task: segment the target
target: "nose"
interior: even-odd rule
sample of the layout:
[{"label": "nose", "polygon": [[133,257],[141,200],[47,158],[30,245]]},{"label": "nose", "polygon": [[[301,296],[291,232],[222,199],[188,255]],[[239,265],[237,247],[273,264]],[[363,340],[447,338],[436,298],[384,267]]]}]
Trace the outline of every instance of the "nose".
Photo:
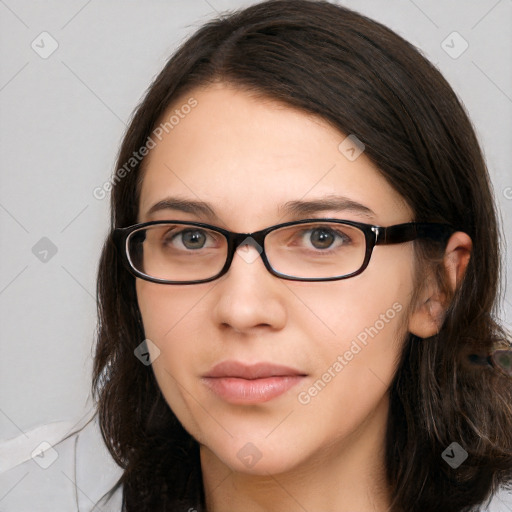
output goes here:
[{"label": "nose", "polygon": [[278,278],[268,272],[260,256],[261,249],[255,244],[248,243],[239,246],[234,256],[228,272],[220,278],[214,290],[215,294],[215,305],[213,311],[215,323],[224,328],[230,328],[237,332],[242,332],[246,333],[264,328],[272,330],[282,329],[286,323],[286,309],[284,299],[285,287],[280,283]]}]

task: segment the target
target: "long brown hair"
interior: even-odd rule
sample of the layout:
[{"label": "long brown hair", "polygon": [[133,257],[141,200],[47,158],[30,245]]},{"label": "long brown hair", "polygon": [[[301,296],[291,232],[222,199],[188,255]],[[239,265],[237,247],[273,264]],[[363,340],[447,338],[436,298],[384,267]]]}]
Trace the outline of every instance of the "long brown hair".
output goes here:
[{"label": "long brown hair", "polygon": [[[160,118],[178,96],[185,97],[196,87],[221,81],[322,117],[343,133],[356,135],[365,145],[365,153],[410,206],[417,221],[447,222],[470,236],[474,246],[462,285],[452,295],[440,333],[426,340],[408,334],[390,393],[390,410],[386,435],[387,478],[393,497],[392,511],[471,511],[500,486],[512,480],[512,381],[489,365],[474,365],[469,356],[485,358],[507,335],[495,320],[500,279],[500,239],[489,177],[476,136],[463,106],[438,70],[411,45],[388,28],[349,9],[323,1],[305,0],[270,0],[207,22],[177,50],[151,85],[141,104],[137,107],[120,148],[116,169],[122,168],[146,143]],[[125,511],[205,510],[198,444],[183,428],[163,398],[150,366],[142,365],[133,352],[145,337],[137,302],[134,278],[127,272],[110,234],[105,242],[99,268],[97,294],[99,316],[93,385],[103,437],[111,454],[124,470],[121,481]],[[136,224],[142,166],[138,164],[118,175],[111,194],[111,229]],[[415,241],[418,288],[426,269],[434,269],[441,288],[444,282],[440,253],[424,241]],[[442,458],[443,451],[455,441],[469,454],[465,462],[454,470]]]}]

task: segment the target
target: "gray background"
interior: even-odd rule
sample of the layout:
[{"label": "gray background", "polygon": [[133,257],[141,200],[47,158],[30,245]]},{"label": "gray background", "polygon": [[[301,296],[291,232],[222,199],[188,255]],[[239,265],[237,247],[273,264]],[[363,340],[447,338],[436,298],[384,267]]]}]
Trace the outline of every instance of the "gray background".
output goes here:
[{"label": "gray background", "polygon": [[[88,0],[70,1],[0,0],[1,67],[0,72],[0,140],[1,144],[0,205],[1,252],[0,275],[1,342],[0,373],[0,439],[14,437],[39,424],[59,420],[79,420],[92,406],[89,394],[93,341],[96,321],[95,278],[101,246],[108,227],[108,199],[94,199],[92,190],[108,181],[127,120],[152,79],[158,73],[178,43],[210,17],[223,10],[250,5],[251,1],[213,0],[170,1],[156,0]],[[512,93],[512,0],[451,1],[397,0],[344,0],[339,2],[389,26],[416,46],[439,67],[466,106],[484,150],[509,246],[512,239],[512,156],[511,145]],[[505,252],[506,290],[500,315],[507,326],[512,328],[511,257]],[[44,60],[31,46],[33,41],[46,52],[52,42],[40,33],[46,31],[59,43],[56,51]],[[452,45],[451,53],[461,51],[463,42],[451,33],[457,31],[470,46],[457,59],[447,54],[443,46]],[[46,236],[57,249],[56,254],[38,252],[49,248],[41,238]]]}]

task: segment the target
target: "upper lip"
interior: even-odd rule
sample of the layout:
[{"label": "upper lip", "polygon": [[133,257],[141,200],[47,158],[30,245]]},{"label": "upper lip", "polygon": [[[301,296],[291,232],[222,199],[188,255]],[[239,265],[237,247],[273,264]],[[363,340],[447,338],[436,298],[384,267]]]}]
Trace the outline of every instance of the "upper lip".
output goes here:
[{"label": "upper lip", "polygon": [[204,377],[209,378],[239,378],[253,380],[253,379],[266,378],[277,376],[304,376],[305,373],[293,368],[281,365],[278,365],[266,362],[261,362],[253,364],[247,364],[236,361],[224,361],[214,366]]}]

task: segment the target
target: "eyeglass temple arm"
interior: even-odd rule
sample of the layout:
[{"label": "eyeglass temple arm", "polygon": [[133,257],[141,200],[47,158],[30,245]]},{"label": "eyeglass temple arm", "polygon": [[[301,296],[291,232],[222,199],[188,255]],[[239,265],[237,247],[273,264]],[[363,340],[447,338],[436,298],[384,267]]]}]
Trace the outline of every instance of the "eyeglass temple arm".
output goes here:
[{"label": "eyeglass temple arm", "polygon": [[406,223],[384,228],[378,228],[377,235],[376,245],[380,245],[393,244],[411,241],[418,238],[428,238],[445,243],[456,229],[447,224],[435,223]]}]

